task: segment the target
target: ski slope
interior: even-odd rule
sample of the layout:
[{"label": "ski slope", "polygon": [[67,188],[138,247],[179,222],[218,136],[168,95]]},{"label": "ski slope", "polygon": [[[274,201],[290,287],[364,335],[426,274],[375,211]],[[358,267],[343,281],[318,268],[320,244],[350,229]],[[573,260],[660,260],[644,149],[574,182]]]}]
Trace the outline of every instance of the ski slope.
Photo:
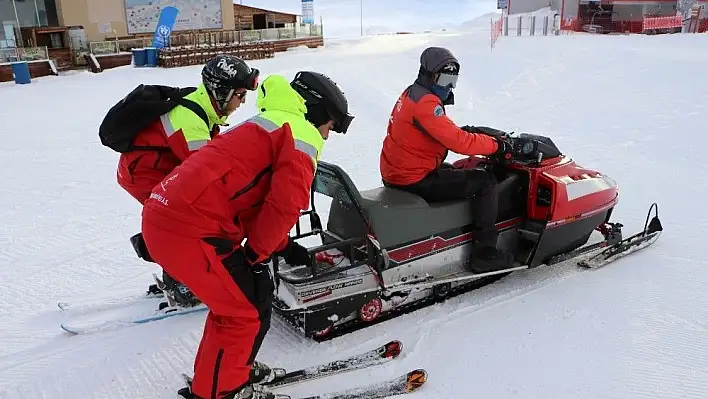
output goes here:
[{"label": "ski slope", "polygon": [[[362,371],[294,387],[289,392],[295,396],[351,387],[424,366],[430,375],[427,385],[409,398],[452,398],[695,399],[708,397],[708,261],[702,259],[708,234],[708,220],[703,205],[708,192],[705,137],[708,108],[706,35],[503,37],[491,53],[488,30],[467,31],[397,36],[379,36],[333,43],[324,49],[291,51],[267,60],[251,62],[265,74],[280,73],[291,78],[298,69],[315,69],[329,74],[345,88],[355,119],[347,136],[331,135],[322,158],[342,166],[362,190],[379,185],[378,157],[389,114],[398,94],[416,77],[420,52],[429,45],[447,46],[462,60],[462,74],[450,114],[459,125],[474,124],[547,135],[581,164],[604,172],[619,182],[621,199],[613,216],[631,233],[642,228],[649,203],[657,201],[665,232],[654,246],[594,272],[563,265],[518,272],[492,285],[439,304],[321,344],[302,339],[276,318],[258,360],[292,369],[351,354],[396,338],[403,342],[405,354],[387,367]],[[105,111],[138,83],[193,85],[199,80],[199,66],[167,70],[124,67],[97,74],[84,73],[36,79],[29,85],[0,84],[0,221],[0,399],[174,398],[183,384],[179,373],[191,373],[194,354],[200,338],[205,314],[199,313],[96,335],[68,336],[58,326],[63,319],[56,302],[99,296],[141,295],[157,268],[136,258],[127,239],[140,229],[140,206],[115,183],[116,153],[100,145],[96,131]],[[253,95],[229,121],[235,124],[256,112]]]}]

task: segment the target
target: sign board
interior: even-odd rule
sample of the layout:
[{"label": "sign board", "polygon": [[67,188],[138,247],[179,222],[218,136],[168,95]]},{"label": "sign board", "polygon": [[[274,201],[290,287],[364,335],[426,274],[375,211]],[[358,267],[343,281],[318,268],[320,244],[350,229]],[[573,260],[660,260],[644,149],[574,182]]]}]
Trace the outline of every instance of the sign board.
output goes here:
[{"label": "sign board", "polygon": [[497,9],[508,9],[509,1],[510,0],[497,0]]},{"label": "sign board", "polygon": [[127,34],[154,33],[158,27],[158,21],[163,9],[173,6],[180,12],[172,30],[177,31],[186,30],[219,29],[223,28],[222,15],[222,7],[221,0],[124,0],[126,13]]},{"label": "sign board", "polygon": [[314,24],[314,0],[301,0],[302,8],[302,24]]},{"label": "sign board", "polygon": [[99,23],[98,25],[98,29],[99,33],[103,34],[107,34],[112,32],[112,26],[110,22],[106,23]]}]

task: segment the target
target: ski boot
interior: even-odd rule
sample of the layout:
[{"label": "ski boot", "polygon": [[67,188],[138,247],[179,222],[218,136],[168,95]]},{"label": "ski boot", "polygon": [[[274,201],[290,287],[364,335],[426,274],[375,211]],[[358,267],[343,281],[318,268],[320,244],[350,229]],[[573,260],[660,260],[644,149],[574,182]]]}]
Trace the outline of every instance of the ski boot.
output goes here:
[{"label": "ski boot", "polygon": [[[275,399],[275,394],[258,385],[254,385],[249,383],[238,391],[229,394],[222,399]],[[188,386],[183,388],[178,391],[178,395],[179,395],[186,399],[203,399],[193,394],[191,390],[192,383],[192,379],[183,375]]]},{"label": "ski boot", "polygon": [[282,377],[287,372],[283,369],[277,368],[272,368],[265,364],[257,361],[254,361],[251,371],[250,378],[250,383],[258,386],[260,385],[269,383],[278,377]]},{"label": "ski boot", "polygon": [[201,302],[191,291],[188,287],[171,277],[167,272],[163,271],[163,281],[165,290],[181,307],[192,307],[200,304]]}]

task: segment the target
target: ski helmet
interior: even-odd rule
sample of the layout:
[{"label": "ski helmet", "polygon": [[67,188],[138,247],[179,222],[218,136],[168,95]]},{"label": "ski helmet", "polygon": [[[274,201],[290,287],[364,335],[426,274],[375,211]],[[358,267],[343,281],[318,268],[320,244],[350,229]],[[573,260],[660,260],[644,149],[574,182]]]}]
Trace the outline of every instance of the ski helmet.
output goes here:
[{"label": "ski helmet", "polygon": [[258,84],[259,70],[248,66],[246,62],[239,58],[231,55],[220,54],[214,57],[206,63],[202,71],[202,80],[209,93],[217,103],[219,110],[223,111],[237,89],[255,90]]},{"label": "ski helmet", "polygon": [[348,103],[344,94],[335,82],[325,75],[321,73],[309,71],[300,71],[296,75],[291,83],[291,87],[295,90],[305,99],[307,110],[306,119],[316,126],[319,126],[332,119],[335,123],[332,130],[339,133],[345,134],[354,117],[348,113]]},{"label": "ski helmet", "polygon": [[420,74],[436,85],[448,88],[455,88],[459,74],[460,68],[460,63],[448,49],[440,47],[429,47],[422,52],[420,59]]}]

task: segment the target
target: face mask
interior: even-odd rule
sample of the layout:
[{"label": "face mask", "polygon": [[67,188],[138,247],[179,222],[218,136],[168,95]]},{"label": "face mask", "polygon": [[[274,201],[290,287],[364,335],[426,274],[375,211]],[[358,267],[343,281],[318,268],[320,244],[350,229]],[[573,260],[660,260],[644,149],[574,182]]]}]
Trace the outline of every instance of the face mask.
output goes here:
[{"label": "face mask", "polygon": [[452,90],[453,89],[449,87],[445,87],[437,85],[433,85],[431,91],[443,101],[445,101],[449,96]]}]

